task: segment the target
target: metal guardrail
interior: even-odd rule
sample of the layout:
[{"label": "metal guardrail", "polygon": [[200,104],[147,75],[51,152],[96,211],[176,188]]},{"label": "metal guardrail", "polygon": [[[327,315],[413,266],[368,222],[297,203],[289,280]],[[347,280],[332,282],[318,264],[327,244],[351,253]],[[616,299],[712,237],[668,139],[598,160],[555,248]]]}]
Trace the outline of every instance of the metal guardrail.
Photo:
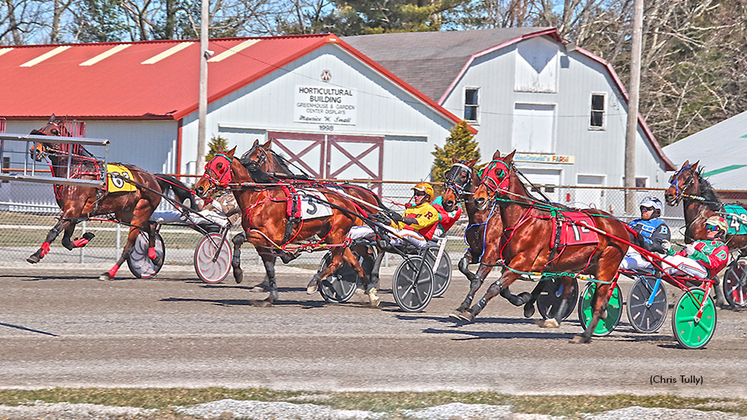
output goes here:
[{"label": "metal guardrail", "polygon": [[[88,139],[80,137],[67,137],[38,135],[0,134],[0,162],[3,162],[3,171],[0,171],[0,180],[7,181],[17,181],[38,183],[102,188],[106,186],[106,175],[100,180],[91,180],[73,179],[68,177],[38,176],[42,173],[49,173],[48,170],[37,169],[37,162],[26,151],[31,149],[31,145],[41,142],[60,144],[91,146],[105,146],[105,153],[103,159],[99,159],[105,169],[108,162],[108,148],[110,143],[108,139]],[[6,169],[6,154],[18,155],[18,151],[7,151],[6,142],[22,142],[26,144],[22,148],[25,158],[20,162],[15,162],[8,160]],[[15,171],[20,173],[4,173],[7,171]],[[15,164],[21,167],[11,167]]]}]

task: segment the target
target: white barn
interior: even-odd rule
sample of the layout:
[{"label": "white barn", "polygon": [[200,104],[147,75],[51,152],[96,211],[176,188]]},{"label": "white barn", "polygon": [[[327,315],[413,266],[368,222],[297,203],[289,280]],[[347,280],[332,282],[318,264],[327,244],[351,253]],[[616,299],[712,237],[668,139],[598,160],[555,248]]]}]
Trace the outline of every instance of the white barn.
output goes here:
[{"label": "white barn", "polygon": [[[600,58],[560,38],[555,28],[512,28],[453,32],[398,33],[348,37],[343,39],[425,94],[451,112],[462,117],[479,131],[476,137],[485,161],[498,149],[504,153],[517,149],[519,166],[532,182],[542,184],[620,187],[624,185],[624,155],[627,112],[627,93],[611,66]],[[666,183],[665,172],[675,169],[640,116],[636,149],[636,182],[641,187],[660,187]],[[549,197],[562,201],[573,201],[574,197],[559,197],[555,188],[549,187],[544,190]],[[586,203],[605,207],[602,196],[589,197],[587,192]]]},{"label": "white barn", "polygon": [[[317,35],[258,38],[211,39],[209,47],[215,53],[208,62],[209,79],[208,136],[222,136],[240,152],[248,150],[254,140],[273,140],[273,147],[319,178],[420,180],[428,176],[432,159],[430,153],[436,144],[443,145],[450,130],[460,119],[332,34]],[[5,87],[0,99],[0,117],[7,118],[7,132],[25,134],[44,125],[50,114],[85,121],[87,137],[110,139],[110,160],[130,162],[154,172],[201,174],[203,168],[197,168],[199,42],[177,41],[0,47],[0,84]]]}]

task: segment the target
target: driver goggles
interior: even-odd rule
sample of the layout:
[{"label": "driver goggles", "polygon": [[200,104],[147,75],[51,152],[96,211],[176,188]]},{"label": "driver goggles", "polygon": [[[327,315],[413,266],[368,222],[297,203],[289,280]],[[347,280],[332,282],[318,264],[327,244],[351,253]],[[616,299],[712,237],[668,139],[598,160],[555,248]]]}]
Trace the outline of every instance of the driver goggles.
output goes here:
[{"label": "driver goggles", "polygon": [[652,211],[656,210],[655,209],[655,207],[651,207],[641,206],[640,208],[641,212]]},{"label": "driver goggles", "polygon": [[706,230],[709,231],[718,231],[721,229],[718,226],[714,225],[706,225]]},{"label": "driver goggles", "polygon": [[423,191],[416,191],[418,190],[414,191],[413,195],[416,196],[423,196],[427,194]]}]

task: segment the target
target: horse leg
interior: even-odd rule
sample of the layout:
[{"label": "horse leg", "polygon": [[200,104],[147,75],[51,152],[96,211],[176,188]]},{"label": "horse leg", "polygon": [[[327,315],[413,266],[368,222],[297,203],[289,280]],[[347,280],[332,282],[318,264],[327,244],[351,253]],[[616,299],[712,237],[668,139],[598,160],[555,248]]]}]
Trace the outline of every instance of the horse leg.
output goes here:
[{"label": "horse leg", "polygon": [[[490,286],[483,297],[474,305],[468,310],[460,313],[460,318],[465,321],[471,322],[486,306],[491,299],[500,294],[504,296],[504,290],[508,290],[509,285],[519,277],[519,275],[510,270],[506,269],[503,272],[500,278],[492,284]],[[482,263],[478,273],[478,277],[482,277],[483,272],[489,272],[490,270],[485,270],[484,265]],[[524,298],[528,299],[532,296],[528,293],[524,292],[523,294],[515,298],[520,300]],[[512,302],[514,305],[518,306],[527,302],[522,300],[519,304]]]},{"label": "horse leg", "polygon": [[124,262],[128,259],[131,254],[134,247],[134,244],[139,234],[141,229],[136,226],[131,227],[129,232],[127,241],[121,255],[113,267],[108,271],[101,274],[99,280],[103,281],[112,280],[115,276],[118,270]]},{"label": "horse leg", "polygon": [[715,305],[722,309],[732,309],[731,305],[726,301],[721,284],[724,278],[716,276],[714,279],[713,289],[715,296]]},{"label": "horse leg", "polygon": [[261,253],[260,255],[263,261],[263,264],[266,272],[267,288],[269,295],[265,300],[271,304],[278,299],[278,292],[276,284],[275,273],[275,268],[276,258],[273,254]]},{"label": "horse leg", "polygon": [[530,318],[534,315],[535,311],[535,303],[539,294],[543,291],[545,286],[546,286],[546,282],[542,281],[539,281],[531,293],[531,298],[524,305],[524,309],[523,314],[525,318]]},{"label": "horse leg", "polygon": [[[573,279],[567,276],[562,278],[562,284],[563,290],[560,303],[557,307],[553,308],[553,313],[549,315],[552,317],[545,320],[538,320],[537,323],[541,328],[559,328],[560,324],[562,321],[562,314],[566,312],[567,308],[571,305],[572,287]],[[542,281],[537,286],[542,285],[548,282]]]},{"label": "horse leg", "polygon": [[236,283],[239,284],[243,281],[243,271],[240,266],[241,258],[241,247],[246,240],[246,235],[242,232],[237,234],[232,238],[233,247],[233,255],[231,263],[233,271],[234,278]]},{"label": "horse leg", "polygon": [[[350,252],[348,248],[341,249],[341,247],[334,247],[331,251],[332,258],[329,264],[324,270],[320,270],[316,272],[310,281],[307,286],[307,294],[311,295],[318,291],[318,285],[320,281],[334,273],[340,268],[342,267],[343,261],[343,251],[346,250]],[[351,265],[355,268],[356,266],[360,268],[359,273],[366,279],[365,273],[363,273],[357,260],[358,259],[352,258],[356,261]]]},{"label": "horse leg", "polygon": [[342,257],[346,262],[358,272],[359,277],[363,279],[366,284],[366,292],[369,298],[369,303],[371,307],[378,307],[380,303],[380,298],[377,294],[376,284],[371,281],[356,257],[348,247],[345,247],[343,252]]},{"label": "horse leg", "polygon": [[50,244],[56,239],[60,232],[68,229],[71,224],[74,228],[75,224],[68,220],[60,219],[52,228],[48,233],[43,244],[41,246],[37,251],[27,258],[27,261],[32,264],[37,263],[49,252],[50,248]]}]

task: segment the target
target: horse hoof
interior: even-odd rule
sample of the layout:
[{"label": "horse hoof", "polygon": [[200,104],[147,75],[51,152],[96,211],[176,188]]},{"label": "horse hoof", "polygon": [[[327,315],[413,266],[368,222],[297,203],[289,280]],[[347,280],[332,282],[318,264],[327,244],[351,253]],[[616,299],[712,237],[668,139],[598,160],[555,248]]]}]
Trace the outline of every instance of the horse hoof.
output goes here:
[{"label": "horse hoof", "polygon": [[524,309],[523,314],[525,318],[530,318],[534,315],[535,311],[535,307],[534,304],[526,304],[524,307]]},{"label": "horse hoof", "polygon": [[236,284],[240,284],[243,280],[243,270],[239,269],[234,269],[234,271],[233,273]]},{"label": "horse hoof", "polygon": [[587,339],[587,337],[576,335],[569,342],[573,344],[585,344],[590,343],[591,339],[589,336]]},{"label": "horse hoof", "polygon": [[311,282],[307,287],[306,293],[309,295],[315,294],[318,290],[318,286],[316,282]]},{"label": "horse hoof", "polygon": [[38,263],[40,260],[39,256],[36,254],[32,254],[31,256],[27,258],[27,262],[31,263],[32,264]]},{"label": "horse hoof", "polygon": [[459,315],[460,313],[458,310],[457,312],[451,313],[447,316],[451,319],[457,321],[462,321],[462,320]]},{"label": "horse hoof", "polygon": [[537,320],[536,323],[540,328],[559,328],[559,323],[553,318],[549,319],[543,320]]},{"label": "horse hoof", "polygon": [[380,304],[380,298],[376,293],[376,289],[371,289],[368,293],[370,307],[375,308],[377,308]]},{"label": "horse hoof", "polygon": [[605,320],[607,319],[608,314],[606,309],[601,313],[600,318],[600,319]]},{"label": "horse hoof", "polygon": [[99,280],[102,281],[108,281],[113,280],[108,272],[106,272],[101,275],[100,274]]},{"label": "horse hoof", "polygon": [[473,321],[475,317],[472,313],[468,311],[465,311],[458,314],[459,319],[466,322],[471,322]]}]

